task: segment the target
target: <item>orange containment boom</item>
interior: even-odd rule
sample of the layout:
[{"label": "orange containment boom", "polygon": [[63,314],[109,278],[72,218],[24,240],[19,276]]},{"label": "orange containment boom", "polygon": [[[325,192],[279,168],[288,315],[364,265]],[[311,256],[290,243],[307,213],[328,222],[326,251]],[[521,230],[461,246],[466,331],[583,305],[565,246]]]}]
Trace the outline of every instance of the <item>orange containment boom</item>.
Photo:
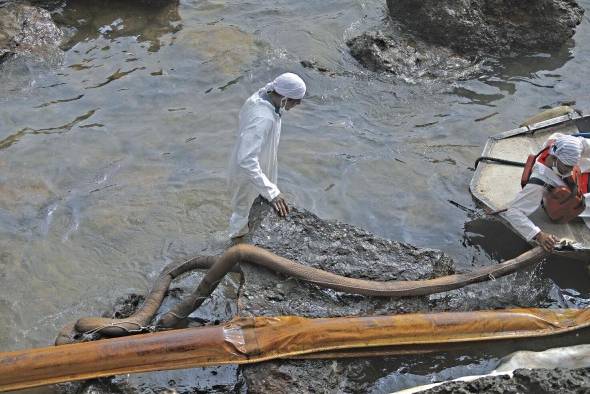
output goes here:
[{"label": "orange containment boom", "polygon": [[245,364],[280,358],[335,357],[350,351],[365,355],[378,354],[404,354],[422,352],[426,349],[439,349],[452,344],[474,344],[480,342],[543,337],[576,331],[590,326],[590,310],[567,309],[557,310],[531,308],[468,312],[451,312],[387,316],[310,319],[290,316],[274,317],[238,318],[223,325],[175,330],[59,346],[0,353],[0,391],[15,390],[49,384],[129,373],[230,364]]}]

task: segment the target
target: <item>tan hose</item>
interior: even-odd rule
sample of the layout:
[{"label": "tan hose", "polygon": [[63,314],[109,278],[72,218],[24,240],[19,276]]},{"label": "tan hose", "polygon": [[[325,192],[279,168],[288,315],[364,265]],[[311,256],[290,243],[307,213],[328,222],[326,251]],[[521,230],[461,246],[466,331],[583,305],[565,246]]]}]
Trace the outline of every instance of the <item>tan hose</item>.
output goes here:
[{"label": "tan hose", "polygon": [[474,283],[501,277],[514,272],[541,260],[547,254],[541,247],[537,247],[515,258],[500,264],[480,268],[468,273],[445,276],[433,279],[410,281],[393,281],[383,282],[349,278],[297,263],[252,245],[240,244],[231,248],[223,254],[207,273],[195,291],[163,316],[158,323],[159,327],[171,328],[176,326],[180,320],[192,313],[211,294],[228,270],[239,262],[255,264],[283,274],[304,280],[319,286],[349,293],[373,296],[398,297],[427,295],[456,289]]},{"label": "tan hose", "polygon": [[345,351],[366,355],[423,353],[428,350],[440,350],[460,346],[473,346],[479,343],[505,340],[510,341],[568,334],[577,335],[590,326],[590,310],[551,310],[530,308],[471,312],[450,312],[385,316],[311,319],[290,316],[235,319],[223,325],[175,330],[52,347],[0,353],[0,391],[14,390],[61,382],[94,378],[119,374],[231,364],[245,364],[274,359],[310,357],[325,358],[346,356]]},{"label": "tan hose", "polygon": [[[345,277],[304,265],[276,255],[256,246],[241,244],[232,247],[219,257],[198,257],[172,269],[165,269],[143,305],[138,312],[126,319],[113,319],[93,317],[79,319],[75,326],[77,333],[97,332],[109,336],[121,336],[144,331],[157,311],[173,278],[191,269],[211,267],[194,292],[161,317],[157,326],[163,328],[172,328],[196,309],[207,299],[227,273],[238,263],[248,263],[258,265],[283,274],[310,282],[322,287],[355,294],[390,297],[419,296],[452,290],[474,283],[501,277],[514,272],[541,260],[546,254],[541,247],[537,247],[515,258],[500,264],[480,268],[468,273],[451,275],[428,280],[379,282]],[[72,338],[63,332],[69,329],[65,327],[59,335],[56,344],[70,343],[62,338]]]}]

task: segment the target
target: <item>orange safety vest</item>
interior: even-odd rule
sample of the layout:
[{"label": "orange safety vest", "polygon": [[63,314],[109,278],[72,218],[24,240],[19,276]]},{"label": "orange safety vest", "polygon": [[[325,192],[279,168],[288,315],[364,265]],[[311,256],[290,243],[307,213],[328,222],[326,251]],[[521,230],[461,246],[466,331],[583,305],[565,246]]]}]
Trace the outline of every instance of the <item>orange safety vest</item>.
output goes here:
[{"label": "orange safety vest", "polygon": [[584,194],[589,192],[588,188],[589,184],[590,173],[582,173],[579,167],[575,165],[571,175],[573,176],[563,179],[567,186],[553,187],[536,178],[531,178],[533,166],[537,161],[544,165],[554,141],[550,141],[548,146],[535,155],[529,155],[526,162],[521,179],[521,187],[523,187],[528,183],[540,184],[546,188],[543,196],[542,205],[545,211],[551,220],[557,223],[566,223],[572,220],[585,210],[585,205]]}]

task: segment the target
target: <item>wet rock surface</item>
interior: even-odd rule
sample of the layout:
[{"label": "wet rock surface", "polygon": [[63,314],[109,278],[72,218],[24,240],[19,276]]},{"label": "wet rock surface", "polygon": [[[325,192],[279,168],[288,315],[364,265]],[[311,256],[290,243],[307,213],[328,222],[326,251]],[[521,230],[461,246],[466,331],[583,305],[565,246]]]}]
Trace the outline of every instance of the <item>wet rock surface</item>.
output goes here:
[{"label": "wet rock surface", "polygon": [[486,377],[470,382],[451,382],[426,390],[419,392],[425,394],[438,394],[487,393],[533,393],[537,394],[580,393],[578,394],[590,392],[590,368],[569,370],[567,369],[517,369],[512,378],[505,376]]},{"label": "wet rock surface", "polygon": [[[279,218],[268,204],[260,199],[254,203],[250,216],[251,233],[244,237],[246,241],[298,262],[346,276],[382,281],[424,279],[451,274],[454,270],[454,261],[440,251],[418,248],[402,243],[382,239],[351,225],[323,220],[305,210],[293,209],[286,219]],[[530,272],[525,272],[492,282],[427,297],[415,297],[399,299],[351,295],[320,288],[314,285],[278,275],[260,267],[242,264],[243,280],[238,299],[238,315],[246,316],[292,315],[318,317],[389,314],[428,311],[487,309],[512,306],[538,306],[542,299],[547,302],[551,284]],[[257,393],[268,392],[366,392],[378,380],[392,372],[388,367],[398,363],[395,358],[358,358],[334,360],[293,360],[275,361],[242,367],[242,374],[249,392]]]},{"label": "wet rock surface", "polygon": [[43,60],[49,60],[61,54],[59,46],[63,37],[63,32],[56,25],[52,19],[50,13],[43,9],[16,2],[14,3],[0,3],[0,63],[16,56],[28,56]]},{"label": "wet rock surface", "polygon": [[[246,242],[259,246],[283,257],[317,268],[349,277],[381,281],[427,279],[453,273],[453,261],[442,252],[430,249],[420,249],[408,244],[383,239],[351,225],[323,220],[307,211],[294,208],[286,219],[279,218],[261,198],[254,203],[250,216],[251,231],[246,238]],[[251,316],[292,315],[312,317],[328,317],[358,315],[376,315],[403,311],[407,312],[428,309],[428,297],[416,297],[408,299],[394,299],[346,294],[327,289],[322,289],[315,285],[283,276],[256,266],[244,264],[242,268],[244,278],[238,301],[239,314]]]},{"label": "wet rock surface", "polygon": [[474,61],[458,55],[448,48],[426,43],[420,40],[410,40],[399,34],[377,32],[366,32],[347,41],[351,55],[367,68],[373,71],[384,71],[395,75],[407,81],[413,81],[417,79],[459,80],[466,79],[478,74],[481,70],[481,65]]},{"label": "wet rock surface", "polygon": [[367,371],[371,371],[371,360],[346,359],[342,360],[290,360],[282,362],[270,362],[259,365],[248,365],[241,367],[248,393],[318,393],[367,392],[371,386],[371,380],[367,378]]},{"label": "wet rock surface", "polygon": [[576,26],[581,22],[584,11],[575,0],[529,0],[517,1],[495,0],[387,0],[388,9],[393,19],[400,22],[418,36],[428,42],[446,46],[462,54],[508,54],[514,51],[538,51],[558,48],[574,35]]}]

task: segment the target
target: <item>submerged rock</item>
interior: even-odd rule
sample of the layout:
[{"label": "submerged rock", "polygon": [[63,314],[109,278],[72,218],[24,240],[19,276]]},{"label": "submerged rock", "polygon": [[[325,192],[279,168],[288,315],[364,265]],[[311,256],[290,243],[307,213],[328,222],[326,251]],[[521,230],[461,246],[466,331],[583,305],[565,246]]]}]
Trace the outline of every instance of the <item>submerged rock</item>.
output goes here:
[{"label": "submerged rock", "polygon": [[[175,45],[181,45],[186,51],[187,55],[200,57],[205,60],[207,64],[214,68],[216,72],[220,71],[229,77],[240,78],[246,68],[260,56],[264,52],[266,45],[258,40],[255,34],[243,31],[238,27],[231,25],[216,24],[214,25],[205,25],[201,26],[197,29],[186,29],[179,34]],[[220,87],[221,90],[226,87]]]},{"label": "submerged rock", "polygon": [[50,13],[43,9],[19,3],[9,3],[5,4],[0,4],[0,63],[14,56],[19,55],[31,56],[35,58],[44,60],[53,58],[61,53],[59,46],[63,37],[63,33],[56,25],[52,19]]},{"label": "submerged rock", "polygon": [[418,36],[428,42],[443,45],[463,54],[508,54],[514,51],[539,51],[558,48],[574,35],[576,26],[581,22],[584,11],[575,0],[522,0],[518,1],[490,0],[387,0],[389,11],[393,19],[400,22]]},{"label": "submerged rock", "polygon": [[69,47],[83,41],[101,37],[114,40],[120,37],[128,37],[133,36],[139,42],[144,42],[148,45],[148,51],[157,52],[166,41],[165,36],[171,33],[176,33],[182,29],[182,25],[178,7],[178,0],[129,0],[125,1],[111,0],[68,0],[62,11],[54,15],[55,20],[69,31],[65,46]]}]

